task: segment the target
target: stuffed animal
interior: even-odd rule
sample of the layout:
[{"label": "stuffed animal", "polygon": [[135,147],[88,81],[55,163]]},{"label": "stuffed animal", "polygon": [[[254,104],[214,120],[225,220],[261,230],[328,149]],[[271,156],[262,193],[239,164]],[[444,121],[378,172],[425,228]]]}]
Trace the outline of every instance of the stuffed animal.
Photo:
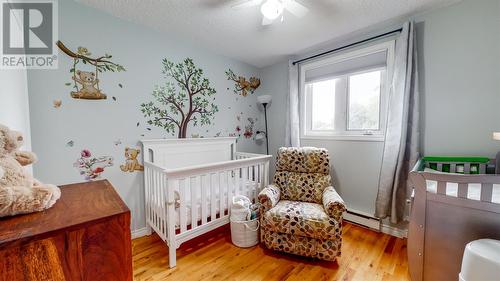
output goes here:
[{"label": "stuffed animal", "polygon": [[139,164],[139,162],[137,158],[140,152],[140,150],[127,147],[125,149],[125,155],[126,161],[124,165],[120,165],[120,169],[124,172],[128,172],[141,171],[145,170],[143,166]]},{"label": "stuffed animal", "polygon": [[51,207],[59,199],[61,194],[60,190],[57,186],[49,184],[43,184],[37,180],[22,167],[36,162],[36,158],[35,154],[25,151],[19,151],[18,148],[22,145],[23,139],[21,133],[11,130],[7,127],[0,124],[0,170],[3,175],[0,179],[0,217],[9,216],[34,212],[41,211]]}]

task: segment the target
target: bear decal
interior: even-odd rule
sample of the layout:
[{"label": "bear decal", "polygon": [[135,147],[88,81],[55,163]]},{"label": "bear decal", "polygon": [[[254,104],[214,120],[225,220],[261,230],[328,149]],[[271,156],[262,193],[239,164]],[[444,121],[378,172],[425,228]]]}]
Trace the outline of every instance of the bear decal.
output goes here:
[{"label": "bear decal", "polygon": [[124,154],[126,159],[125,164],[121,165],[120,164],[120,169],[124,172],[126,172],[143,171],[144,169],[143,165],[140,164],[137,158],[140,153],[140,150],[127,147],[125,148],[125,152]]},{"label": "bear decal", "polygon": [[78,99],[105,99],[108,97],[95,87],[99,83],[99,79],[96,79],[95,72],[91,72],[76,70],[76,76],[72,77],[73,80],[81,85],[80,91],[75,92],[71,92],[71,97]]}]

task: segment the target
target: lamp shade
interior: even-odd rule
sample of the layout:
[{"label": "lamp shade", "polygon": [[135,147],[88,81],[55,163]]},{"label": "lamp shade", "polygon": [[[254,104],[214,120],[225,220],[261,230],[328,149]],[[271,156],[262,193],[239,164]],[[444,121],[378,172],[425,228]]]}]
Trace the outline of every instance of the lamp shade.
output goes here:
[{"label": "lamp shade", "polygon": [[260,140],[265,138],[265,133],[260,131],[258,132],[257,133],[255,137],[256,140]]},{"label": "lamp shade", "polygon": [[272,98],[272,96],[270,95],[262,95],[257,97],[257,101],[262,104],[267,104],[271,102]]},{"label": "lamp shade", "polygon": [[494,140],[500,140],[500,132],[493,132],[492,137]]}]

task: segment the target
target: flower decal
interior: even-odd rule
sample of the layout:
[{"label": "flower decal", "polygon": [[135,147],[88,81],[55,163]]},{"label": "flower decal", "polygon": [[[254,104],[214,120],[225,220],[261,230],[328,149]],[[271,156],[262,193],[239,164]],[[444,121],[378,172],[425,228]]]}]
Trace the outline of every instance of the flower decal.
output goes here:
[{"label": "flower decal", "polygon": [[79,174],[83,176],[85,180],[90,181],[94,180],[99,179],[101,175],[106,169],[104,168],[113,166],[113,158],[109,156],[93,157],[91,152],[87,149],[81,150],[80,157],[74,162],[73,166],[79,170]]}]

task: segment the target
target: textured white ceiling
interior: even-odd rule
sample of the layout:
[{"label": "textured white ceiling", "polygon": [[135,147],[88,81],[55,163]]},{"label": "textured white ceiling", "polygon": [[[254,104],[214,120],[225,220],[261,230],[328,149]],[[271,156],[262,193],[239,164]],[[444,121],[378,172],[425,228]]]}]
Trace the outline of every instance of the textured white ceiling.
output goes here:
[{"label": "textured white ceiling", "polygon": [[80,2],[109,13],[117,17],[148,26],[177,36],[220,54],[260,67],[271,65],[289,55],[296,54],[312,46],[385,21],[421,12],[436,7],[459,1],[457,0],[296,0],[311,10],[306,16],[299,19],[285,11],[285,22],[265,27],[260,25],[261,17],[259,6],[242,9],[231,8],[232,0],[78,0]]}]

